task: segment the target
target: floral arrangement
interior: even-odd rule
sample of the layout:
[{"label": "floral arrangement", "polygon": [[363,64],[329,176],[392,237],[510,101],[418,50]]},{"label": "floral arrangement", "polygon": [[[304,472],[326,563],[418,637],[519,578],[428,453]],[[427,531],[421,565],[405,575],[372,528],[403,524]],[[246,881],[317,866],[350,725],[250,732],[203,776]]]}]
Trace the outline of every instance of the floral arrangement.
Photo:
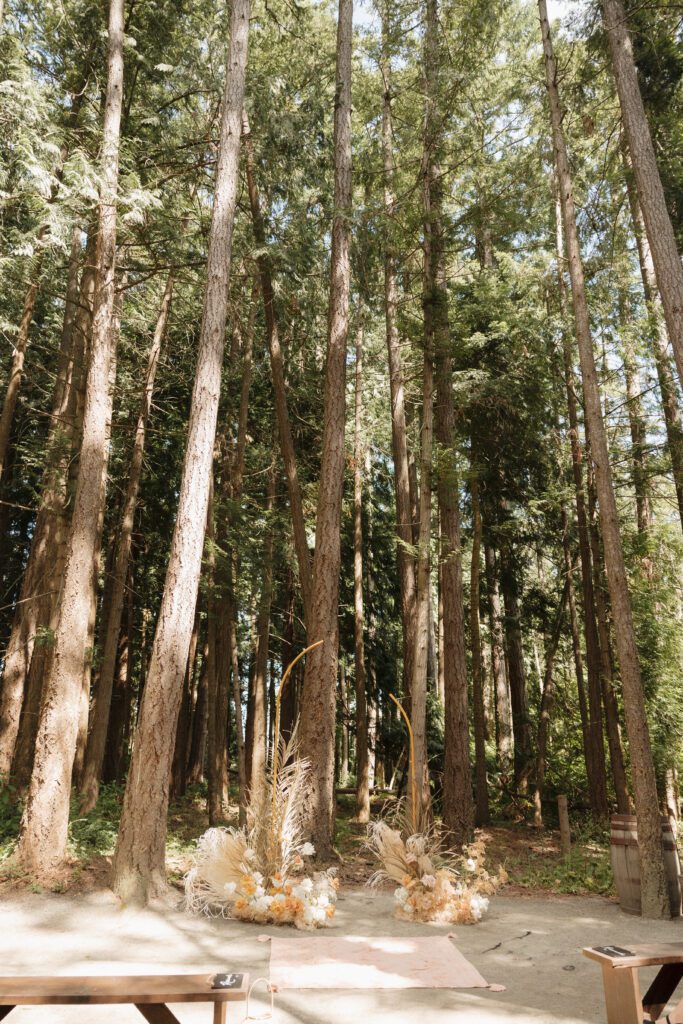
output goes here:
[{"label": "floral arrangement", "polygon": [[380,861],[381,867],[370,880],[370,884],[377,884],[385,878],[399,883],[394,893],[396,917],[406,920],[443,924],[473,924],[480,920],[488,908],[488,898],[508,877],[502,866],[496,876],[491,876],[484,868],[485,844],[481,835],[458,856],[445,853],[441,847],[441,838],[436,830],[432,829],[403,838],[400,828],[393,828],[383,820],[370,825],[368,846]]},{"label": "floral arrangement", "polygon": [[488,897],[508,878],[502,866],[496,876],[492,876],[484,869],[485,843],[481,835],[458,856],[447,852],[444,847],[444,837],[435,826],[421,825],[424,815],[416,783],[414,739],[410,721],[400,702],[390,694],[406,724],[409,736],[410,758],[410,800],[407,818],[402,818],[400,810],[395,819],[396,828],[381,820],[370,825],[367,846],[382,865],[369,881],[370,886],[387,879],[400,883],[394,892],[396,917],[406,920],[445,924],[470,924],[479,921],[488,908]]},{"label": "floral arrangement", "polygon": [[[192,868],[185,877],[186,904],[189,910],[267,924],[290,924],[303,930],[329,925],[335,913],[338,882],[331,871],[315,873],[312,877],[306,876],[304,859],[315,854],[314,846],[305,840],[306,813],[310,788],[310,763],[296,757],[295,729],[288,745],[275,744],[269,772],[255,784],[250,794],[246,828],[211,828],[199,839]],[[275,737],[279,736],[279,711],[282,689],[297,658],[284,674],[276,702]]]}]

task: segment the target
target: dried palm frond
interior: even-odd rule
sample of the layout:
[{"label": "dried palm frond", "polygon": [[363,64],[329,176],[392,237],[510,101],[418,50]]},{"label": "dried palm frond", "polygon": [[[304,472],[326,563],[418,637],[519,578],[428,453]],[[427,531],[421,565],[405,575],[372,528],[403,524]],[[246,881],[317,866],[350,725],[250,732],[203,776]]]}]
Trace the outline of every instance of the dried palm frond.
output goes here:
[{"label": "dried palm frond", "polygon": [[200,910],[224,914],[240,888],[245,876],[250,870],[247,860],[247,839],[241,830],[222,828],[211,828],[200,837],[195,854],[194,865],[185,877],[185,894],[188,908],[196,911]]}]

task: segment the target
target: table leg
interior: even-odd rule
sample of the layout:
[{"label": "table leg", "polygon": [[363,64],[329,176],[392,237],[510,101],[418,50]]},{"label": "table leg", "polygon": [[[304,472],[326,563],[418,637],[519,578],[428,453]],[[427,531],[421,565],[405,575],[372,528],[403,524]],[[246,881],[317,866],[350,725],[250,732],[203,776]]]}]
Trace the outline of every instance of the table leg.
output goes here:
[{"label": "table leg", "polygon": [[177,1018],[168,1008],[165,1004],[142,1003],[144,1004],[135,1004],[136,1008],[145,1019],[151,1024],[180,1024]]},{"label": "table leg", "polygon": [[661,1015],[679,983],[683,977],[683,964],[663,964],[643,999],[643,1011],[650,1016],[652,1021],[656,1021]]},{"label": "table leg", "polygon": [[603,964],[603,980],[607,1017],[607,1024],[642,1024],[642,1007],[637,968],[615,968],[608,964]]},{"label": "table leg", "polygon": [[214,1002],[213,1019],[213,1024],[226,1024],[227,1018],[227,1003],[223,1001],[219,1002]]}]

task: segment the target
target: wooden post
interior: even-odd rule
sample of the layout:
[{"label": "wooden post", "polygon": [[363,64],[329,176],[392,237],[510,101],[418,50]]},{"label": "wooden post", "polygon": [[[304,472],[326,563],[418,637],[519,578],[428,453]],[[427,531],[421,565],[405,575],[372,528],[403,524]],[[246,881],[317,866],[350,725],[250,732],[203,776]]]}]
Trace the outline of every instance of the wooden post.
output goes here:
[{"label": "wooden post", "polygon": [[559,795],[557,799],[558,807],[560,835],[561,850],[564,856],[568,857],[571,851],[571,845],[570,828],[566,795]]}]

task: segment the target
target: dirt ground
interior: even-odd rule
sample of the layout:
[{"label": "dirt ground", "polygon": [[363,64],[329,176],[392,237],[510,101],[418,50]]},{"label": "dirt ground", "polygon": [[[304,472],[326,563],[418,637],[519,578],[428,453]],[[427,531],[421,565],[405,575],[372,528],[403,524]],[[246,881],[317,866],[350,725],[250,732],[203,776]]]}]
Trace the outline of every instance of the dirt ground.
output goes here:
[{"label": "dirt ground", "polygon": [[[543,1022],[569,1024],[604,1021],[600,974],[595,964],[580,956],[581,946],[654,940],[683,941],[683,922],[648,922],[622,914],[614,903],[601,897],[565,897],[561,899],[500,895],[493,898],[488,915],[476,927],[457,927],[455,943],[490,982],[507,986],[503,993],[478,990],[285,991],[276,995],[276,1024],[345,1024],[356,1021],[371,1024],[458,1024],[476,1020],[478,1024]],[[176,894],[143,910],[121,909],[109,890],[78,894],[5,893],[0,908],[0,973],[5,974],[113,974],[236,969],[250,972],[252,979],[268,974],[269,944],[257,941],[266,928],[237,922],[190,916],[180,908]],[[386,892],[342,891],[335,923],[339,933],[407,936],[447,932],[442,929],[396,921],[392,914],[392,899]],[[19,1024],[94,1024],[98,1022],[134,1022],[142,1019],[132,1007],[17,1008],[11,1019]],[[209,1005],[174,1007],[181,1022],[209,1022]],[[228,1011],[231,1024],[240,1024],[244,1017],[243,1003]],[[266,1009],[263,1000],[252,1005],[252,1015]]]}]

